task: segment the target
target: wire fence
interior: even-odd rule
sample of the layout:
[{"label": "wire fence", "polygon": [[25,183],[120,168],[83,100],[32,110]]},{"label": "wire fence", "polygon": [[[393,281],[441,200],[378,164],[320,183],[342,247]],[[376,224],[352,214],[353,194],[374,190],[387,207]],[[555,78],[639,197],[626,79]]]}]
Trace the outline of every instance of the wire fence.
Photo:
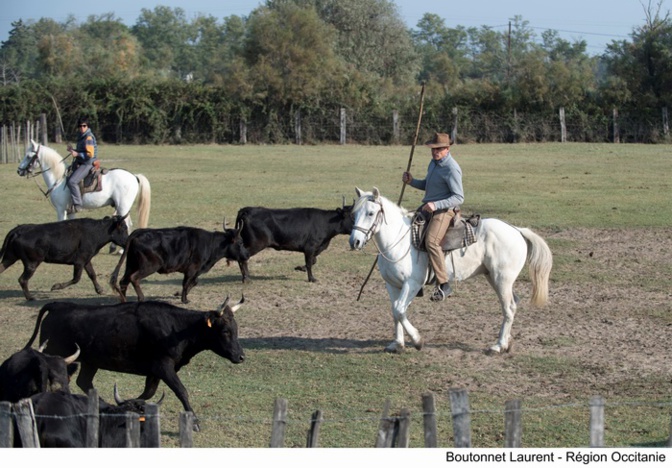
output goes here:
[{"label": "wire fence", "polygon": [[[462,389],[453,389],[449,391],[450,411],[437,411],[435,395],[429,393],[422,396],[422,411],[411,412],[407,407],[392,413],[389,400],[385,402],[381,413],[365,417],[324,417],[323,410],[317,410],[307,419],[290,418],[287,399],[277,398],[269,418],[251,418],[238,415],[205,415],[198,419],[210,427],[216,425],[253,426],[256,433],[266,431],[269,448],[285,447],[288,430],[306,433],[305,447],[321,447],[320,432],[329,426],[351,427],[363,423],[373,430],[370,436],[371,446],[382,448],[397,447],[409,447],[412,427],[416,436],[420,426],[425,447],[473,447],[472,432],[479,431],[479,418],[498,418],[503,424],[502,446],[510,448],[525,447],[523,427],[532,414],[549,413],[550,419],[556,419],[560,413],[570,409],[573,419],[589,419],[585,432],[585,446],[605,448],[605,434],[619,430],[616,416],[607,421],[606,410],[620,411],[624,408],[648,408],[658,412],[670,422],[667,437],[648,445],[672,447],[672,401],[625,401],[608,403],[601,396],[592,397],[589,402],[529,407],[523,405],[521,400],[508,400],[504,407],[475,409],[470,407],[468,391]],[[92,413],[79,413],[62,416],[34,414],[28,399],[15,404],[0,402],[0,447],[12,447],[16,436],[22,441],[32,441],[28,446],[39,446],[40,434],[38,434],[36,421],[43,419],[57,419],[72,425],[91,420]],[[167,417],[161,415],[158,405],[147,403],[141,415],[134,413],[126,414],[118,425],[123,434],[115,439],[124,441],[128,447],[160,447],[161,421],[168,422]],[[179,447],[193,447],[193,432],[196,422],[192,413],[180,413],[179,418]],[[450,421],[453,429],[440,434],[438,421]],[[119,419],[120,415],[99,414],[94,417]],[[651,432],[664,433],[667,428],[648,428]],[[99,436],[87,437],[97,447]],[[621,447],[629,445],[624,442],[611,445]],[[98,399],[95,390],[88,397]],[[549,432],[558,428],[549,427]]]}]

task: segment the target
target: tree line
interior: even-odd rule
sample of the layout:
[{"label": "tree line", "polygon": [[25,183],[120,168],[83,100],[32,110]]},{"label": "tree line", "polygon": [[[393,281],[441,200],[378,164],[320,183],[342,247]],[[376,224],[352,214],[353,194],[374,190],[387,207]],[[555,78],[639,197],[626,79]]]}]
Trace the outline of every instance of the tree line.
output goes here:
[{"label": "tree line", "polygon": [[348,109],[350,139],[362,143],[391,143],[393,111],[400,115],[402,140],[409,141],[416,125],[420,84],[426,82],[424,128],[448,130],[458,108],[461,139],[480,142],[557,140],[557,110],[563,108],[568,124],[570,141],[610,141],[614,109],[619,109],[621,141],[660,142],[668,140],[667,122],[661,123],[672,94],[672,22],[662,3],[644,5],[645,23],[634,28],[628,40],[613,40],[599,57],[587,54],[585,40],[566,41],[554,30],[545,30],[539,37],[521,15],[511,18],[508,28],[448,26],[438,14],[426,13],[414,28],[407,28],[392,0],[268,0],[245,16],[215,17],[203,14],[188,19],[183,9],[160,6],[143,10],[134,25],[127,26],[111,12],[79,23],[72,17],[62,22],[47,18],[26,22],[18,19],[0,49],[0,124],[24,122],[46,112],[49,122],[61,122],[67,134],[73,132],[78,115],[88,114],[101,140],[120,143],[161,143],[238,142],[244,127],[247,141],[273,143],[293,141],[297,118],[302,120],[302,142],[338,141],[339,109]]}]

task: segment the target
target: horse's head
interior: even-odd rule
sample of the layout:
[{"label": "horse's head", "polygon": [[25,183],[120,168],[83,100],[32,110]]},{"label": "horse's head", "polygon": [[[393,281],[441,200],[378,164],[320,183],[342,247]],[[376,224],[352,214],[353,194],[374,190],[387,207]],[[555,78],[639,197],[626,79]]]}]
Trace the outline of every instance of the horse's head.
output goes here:
[{"label": "horse's head", "polygon": [[383,200],[378,189],[374,187],[372,192],[365,192],[356,187],[356,191],[358,198],[352,209],[352,215],[354,219],[354,223],[349,240],[350,245],[353,250],[359,250],[363,249],[368,241],[380,228],[381,222],[384,218]]},{"label": "horse's head", "polygon": [[25,155],[18,167],[17,170],[18,175],[22,177],[32,173],[35,168],[39,167],[39,157],[41,148],[40,144],[31,139],[31,144],[27,147]]}]

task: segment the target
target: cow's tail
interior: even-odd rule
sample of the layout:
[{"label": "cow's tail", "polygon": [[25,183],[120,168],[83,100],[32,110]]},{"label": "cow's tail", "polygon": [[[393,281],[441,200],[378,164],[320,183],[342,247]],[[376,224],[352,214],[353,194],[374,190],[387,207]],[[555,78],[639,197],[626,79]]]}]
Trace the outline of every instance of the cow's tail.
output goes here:
[{"label": "cow's tail", "polygon": [[0,273],[4,272],[5,268],[4,264],[2,262],[3,258],[4,260],[4,255],[10,242],[16,237],[15,232],[13,228],[6,236],[0,249]]},{"label": "cow's tail", "polygon": [[138,228],[144,228],[148,227],[148,223],[151,205],[151,187],[148,179],[143,174],[135,174],[139,184],[139,189],[137,210],[138,214]]},{"label": "cow's tail", "polygon": [[36,338],[38,333],[44,316],[49,310],[50,304],[45,304],[40,310],[38,314],[35,326],[33,333],[28,342],[23,349],[30,349]]},{"label": "cow's tail", "polygon": [[127,241],[123,252],[116,267],[111,275],[109,283],[112,288],[119,296],[121,300],[125,302],[125,298],[119,286],[117,281],[119,272],[127,256],[129,249],[130,242],[132,238],[132,234]]}]

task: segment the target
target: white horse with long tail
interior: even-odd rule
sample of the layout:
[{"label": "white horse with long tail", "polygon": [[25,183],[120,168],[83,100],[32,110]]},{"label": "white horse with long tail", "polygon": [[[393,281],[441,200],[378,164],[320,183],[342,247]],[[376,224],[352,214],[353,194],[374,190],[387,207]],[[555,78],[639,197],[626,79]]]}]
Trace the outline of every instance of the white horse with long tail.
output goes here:
[{"label": "white horse with long tail", "polygon": [[[511,344],[511,329],[519,300],[513,290],[513,285],[526,263],[529,262],[529,273],[532,285],[531,303],[537,307],[547,304],[549,278],[552,265],[552,254],[544,239],[529,229],[516,227],[497,219],[483,218],[474,230],[476,242],[466,247],[451,252],[446,258],[447,272],[451,281],[462,281],[480,274],[485,275],[499,298],[503,315],[503,321],[497,342],[489,350],[496,353],[509,352]],[[351,249],[362,250],[369,240],[373,239],[378,250],[377,263],[390,297],[395,327],[395,339],[385,349],[390,352],[402,352],[405,346],[405,333],[409,335],[415,347],[421,350],[424,340],[410,321],[406,312],[412,301],[430,278],[428,255],[411,244],[411,213],[382,196],[375,186],[372,192],[364,192],[357,188],[358,199],[353,206],[354,226],[349,239]]]},{"label": "white horse with long tail", "polygon": [[[151,188],[148,180],[143,174],[133,174],[123,169],[112,169],[102,176],[102,190],[84,194],[82,198],[84,209],[93,209],[109,206],[113,206],[117,215],[126,216],[126,223],[130,233],[132,226],[131,217],[128,215],[137,197],[138,226],[142,228],[147,227],[151,203]],[[66,182],[66,173],[67,167],[64,159],[53,149],[31,140],[31,144],[27,148],[25,156],[19,165],[17,171],[19,175],[28,177],[41,174],[47,187],[46,193],[55,209],[59,221],[69,218],[75,218],[75,214],[68,215],[66,211],[71,203],[71,194]]]}]

